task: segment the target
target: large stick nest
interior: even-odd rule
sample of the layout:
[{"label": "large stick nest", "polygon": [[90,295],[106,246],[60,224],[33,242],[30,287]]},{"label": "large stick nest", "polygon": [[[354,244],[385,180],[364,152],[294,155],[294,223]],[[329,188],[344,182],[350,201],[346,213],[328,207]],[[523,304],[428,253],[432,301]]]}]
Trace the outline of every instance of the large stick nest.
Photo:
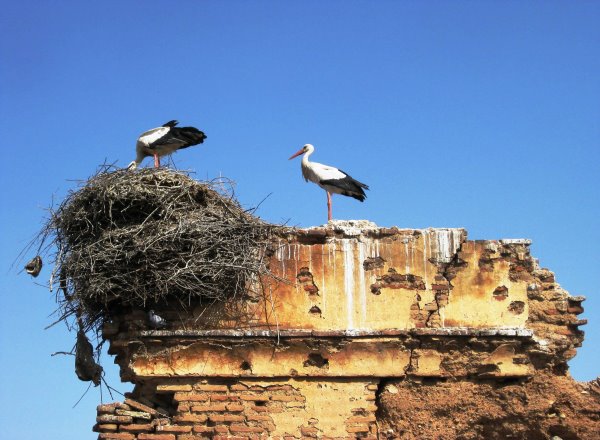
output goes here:
[{"label": "large stick nest", "polygon": [[275,226],[264,222],[242,208],[233,196],[231,182],[221,179],[210,182],[198,182],[184,173],[165,169],[144,169],[134,172],[123,170],[111,171],[104,169],[68,195],[57,209],[53,209],[42,235],[42,242],[50,241],[56,251],[50,285],[59,291],[59,321],[75,316],[84,329],[96,328],[107,318],[109,311],[117,306],[146,307],[150,304],[176,302],[185,305],[206,299],[228,300],[243,293],[262,276],[269,273],[264,258]]}]

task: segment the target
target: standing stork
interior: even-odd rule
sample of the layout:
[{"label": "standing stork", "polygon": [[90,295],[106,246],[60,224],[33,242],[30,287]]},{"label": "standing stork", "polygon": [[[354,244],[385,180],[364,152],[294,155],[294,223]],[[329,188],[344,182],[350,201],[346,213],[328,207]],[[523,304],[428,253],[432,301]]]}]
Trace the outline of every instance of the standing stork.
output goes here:
[{"label": "standing stork", "polygon": [[148,156],[154,156],[154,163],[156,169],[160,166],[160,161],[159,157],[170,154],[178,150],[202,143],[206,139],[206,135],[201,131],[194,127],[176,127],[178,121],[172,120],[159,127],[147,131],[141,134],[138,139],[136,145],[136,159],[128,165],[128,169],[133,170]]},{"label": "standing stork", "polygon": [[314,146],[310,144],[305,144],[301,149],[289,158],[289,160],[303,154],[301,166],[303,176],[306,181],[310,181],[317,184],[327,192],[328,221],[332,219],[331,194],[340,194],[351,197],[363,202],[366,197],[364,189],[370,189],[367,185],[356,180],[340,169],[308,160],[310,156],[314,151]]}]

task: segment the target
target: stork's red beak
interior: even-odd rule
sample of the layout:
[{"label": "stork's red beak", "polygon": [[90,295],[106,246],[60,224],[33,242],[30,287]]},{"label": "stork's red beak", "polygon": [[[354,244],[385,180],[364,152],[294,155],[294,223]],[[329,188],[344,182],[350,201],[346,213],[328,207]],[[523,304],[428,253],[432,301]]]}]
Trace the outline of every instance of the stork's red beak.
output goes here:
[{"label": "stork's red beak", "polygon": [[290,160],[302,154],[303,152],[304,154],[304,148],[301,149],[291,156],[288,160]]}]

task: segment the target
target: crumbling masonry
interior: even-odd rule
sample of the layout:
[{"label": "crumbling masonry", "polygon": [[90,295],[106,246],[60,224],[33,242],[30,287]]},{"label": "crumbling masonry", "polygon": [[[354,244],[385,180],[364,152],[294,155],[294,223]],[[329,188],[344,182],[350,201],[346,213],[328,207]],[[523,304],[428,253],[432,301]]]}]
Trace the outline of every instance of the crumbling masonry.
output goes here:
[{"label": "crumbling masonry", "polygon": [[212,303],[188,310],[175,305],[156,311],[173,324],[168,330],[149,330],[144,310],[128,309],[105,325],[104,333],[124,379],[136,385],[124,402],[98,406],[96,430],[102,439],[177,440],[319,437],[331,439],[401,437],[382,413],[380,399],[390,381],[410,380],[419,383],[491,381],[497,383],[526,380],[541,372],[562,375],[583,339],[581,296],[571,296],[556,283],[552,272],[540,268],[529,252],[529,240],[469,241],[463,229],[416,229],[380,228],[368,222],[332,222],[322,227],[287,231],[273,243],[269,269],[278,278],[257,280],[262,294],[233,299],[246,311],[233,320],[227,310],[232,304]]}]

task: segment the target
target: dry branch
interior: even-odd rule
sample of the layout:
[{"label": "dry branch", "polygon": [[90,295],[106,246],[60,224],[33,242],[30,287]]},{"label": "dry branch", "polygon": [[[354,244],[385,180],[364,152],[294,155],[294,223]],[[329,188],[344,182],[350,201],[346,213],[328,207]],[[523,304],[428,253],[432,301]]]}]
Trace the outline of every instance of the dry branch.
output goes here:
[{"label": "dry branch", "polygon": [[242,208],[233,196],[232,183],[226,179],[200,183],[184,173],[165,169],[144,169],[134,172],[105,168],[70,192],[57,208],[52,210],[47,223],[40,234],[40,247],[55,249],[52,258],[54,265],[49,286],[57,291],[58,321],[76,319],[80,328],[97,330],[117,307],[146,307],[150,304],[176,302],[183,306],[201,299],[222,301],[243,296],[260,276],[270,275],[264,262],[271,236],[278,227],[264,222]]}]

